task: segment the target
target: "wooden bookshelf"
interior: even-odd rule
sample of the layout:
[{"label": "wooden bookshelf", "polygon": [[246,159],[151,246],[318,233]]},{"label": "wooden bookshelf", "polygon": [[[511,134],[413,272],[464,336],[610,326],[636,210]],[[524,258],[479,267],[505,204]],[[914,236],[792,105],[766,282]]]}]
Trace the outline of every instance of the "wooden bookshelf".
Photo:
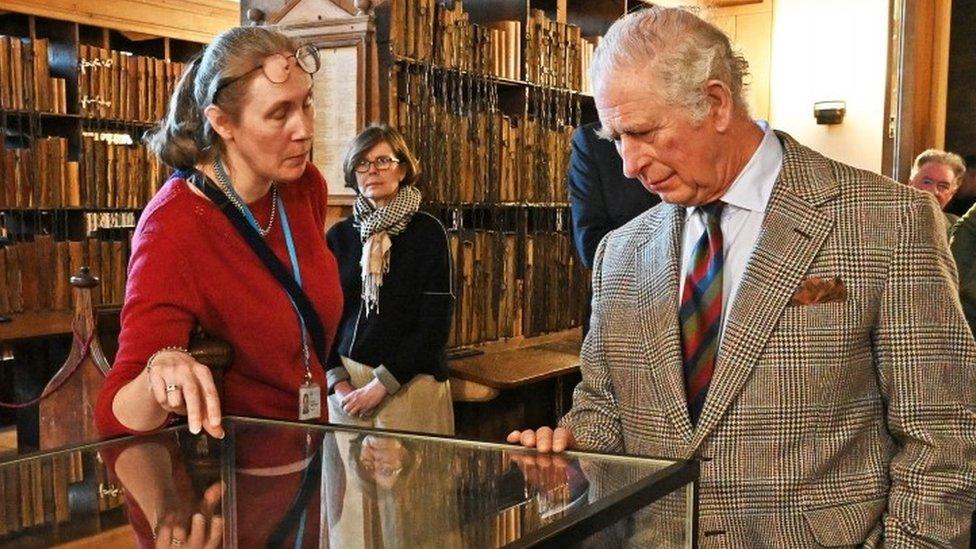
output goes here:
[{"label": "wooden bookshelf", "polygon": [[70,333],[73,315],[72,311],[42,311],[36,312],[18,313],[7,315],[11,321],[0,323],[0,341],[6,342],[35,337],[40,337]]},{"label": "wooden bookshelf", "polygon": [[[0,219],[4,238],[0,253],[5,275],[0,282],[0,314],[12,320],[0,324],[0,342],[71,332],[71,298],[67,277],[84,263],[102,280],[98,304],[121,304],[129,253],[129,240],[141,209],[165,180],[169,172],[140,143],[141,135],[164,114],[167,101],[187,59],[202,48],[201,42],[145,33],[114,20],[103,26],[90,24],[91,18],[56,17],[64,6],[56,0],[21,11],[18,1],[0,13],[0,122],[5,138],[0,149]],[[219,23],[223,28],[237,22],[230,20]],[[207,39],[218,30],[214,29],[200,39]],[[201,17],[188,11],[189,20]]]},{"label": "wooden bookshelf", "polygon": [[[382,121],[401,129],[419,157],[423,172],[419,186],[426,198],[423,208],[440,219],[448,230],[455,266],[456,312],[449,347],[456,349],[510,340],[526,340],[580,326],[590,279],[576,258],[571,238],[566,180],[572,132],[580,124],[597,119],[593,99],[586,87],[589,56],[598,38],[629,8],[627,0],[393,0],[386,2],[355,2],[344,0],[242,0],[241,8],[255,24],[273,24],[300,40],[316,44],[328,59],[345,59],[341,72],[358,76],[351,96],[342,85],[324,78],[315,96],[344,95],[335,99],[357,114],[315,130],[327,133],[332,143],[349,141],[367,122]],[[337,164],[343,150],[337,149],[315,160],[328,178],[342,180]]]}]

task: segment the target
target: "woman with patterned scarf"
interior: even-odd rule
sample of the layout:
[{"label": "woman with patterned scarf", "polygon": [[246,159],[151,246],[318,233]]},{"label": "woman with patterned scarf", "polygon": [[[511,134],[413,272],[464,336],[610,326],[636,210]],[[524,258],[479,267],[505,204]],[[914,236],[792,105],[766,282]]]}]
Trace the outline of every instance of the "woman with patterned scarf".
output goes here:
[{"label": "woman with patterned scarf", "polygon": [[454,304],[452,263],[445,229],[435,217],[418,210],[422,195],[414,185],[420,173],[419,166],[400,132],[385,125],[372,125],[356,136],[342,164],[347,184],[358,192],[352,216],[333,227],[327,234],[328,244],[338,261],[345,308],[327,368],[330,421],[351,425],[452,435],[455,429],[445,352]]}]

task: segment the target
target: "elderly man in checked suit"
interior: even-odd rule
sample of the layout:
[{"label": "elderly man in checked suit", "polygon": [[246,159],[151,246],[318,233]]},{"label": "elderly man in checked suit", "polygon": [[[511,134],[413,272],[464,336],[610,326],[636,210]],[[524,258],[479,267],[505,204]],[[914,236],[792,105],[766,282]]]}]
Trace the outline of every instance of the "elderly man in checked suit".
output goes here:
[{"label": "elderly man in checked suit", "polygon": [[701,460],[699,544],[704,547],[812,547],[829,546],[962,547],[967,543],[976,485],[976,349],[958,302],[955,266],[949,253],[940,211],[931,197],[878,175],[832,161],[750,117],[741,92],[746,65],[717,28],[686,11],[652,7],[625,17],[614,24],[597,50],[592,69],[597,109],[606,137],[615,140],[625,171],[665,201],[602,239],[594,262],[591,330],[582,349],[582,381],[575,390],[573,407],[557,428],[512,432],[508,440],[548,452],[567,448]]}]

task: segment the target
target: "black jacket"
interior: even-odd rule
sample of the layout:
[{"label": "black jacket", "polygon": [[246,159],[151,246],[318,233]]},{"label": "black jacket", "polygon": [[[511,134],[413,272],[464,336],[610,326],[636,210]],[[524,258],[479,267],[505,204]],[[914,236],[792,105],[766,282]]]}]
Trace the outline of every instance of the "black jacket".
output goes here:
[{"label": "black jacket", "polygon": [[596,248],[600,241],[609,231],[618,228],[660,201],[658,196],[644,188],[639,181],[624,177],[622,162],[613,142],[599,138],[595,132],[601,127],[599,122],[584,125],[576,129],[573,135],[570,162],[567,177],[572,216],[574,240],[579,257],[587,268],[591,268]]},{"label": "black jacket", "polygon": [[361,298],[361,261],[362,247],[352,216],[332,227],[327,234],[328,245],[337,259],[344,298],[344,311],[340,322],[338,335],[327,365],[330,389],[342,376],[336,377],[336,372],[346,373],[341,368],[340,355],[378,369],[384,368],[396,381],[391,388],[382,375],[377,375],[391,393],[408,382],[417,374],[429,374],[439,381],[448,379],[445,351],[450,329],[454,302],[452,265],[446,231],[438,220],[425,212],[417,212],[402,233],[391,237],[392,243],[389,272],[385,274],[380,289],[379,310],[366,314],[366,307]]}]

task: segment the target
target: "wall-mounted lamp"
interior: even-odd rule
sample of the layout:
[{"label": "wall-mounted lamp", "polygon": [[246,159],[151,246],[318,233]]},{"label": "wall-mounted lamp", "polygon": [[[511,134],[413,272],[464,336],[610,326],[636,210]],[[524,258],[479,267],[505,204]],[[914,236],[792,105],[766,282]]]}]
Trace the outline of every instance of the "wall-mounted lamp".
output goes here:
[{"label": "wall-mounted lamp", "polygon": [[814,114],[818,124],[826,124],[830,125],[842,123],[844,117],[846,113],[846,101],[820,101],[814,103]]}]

